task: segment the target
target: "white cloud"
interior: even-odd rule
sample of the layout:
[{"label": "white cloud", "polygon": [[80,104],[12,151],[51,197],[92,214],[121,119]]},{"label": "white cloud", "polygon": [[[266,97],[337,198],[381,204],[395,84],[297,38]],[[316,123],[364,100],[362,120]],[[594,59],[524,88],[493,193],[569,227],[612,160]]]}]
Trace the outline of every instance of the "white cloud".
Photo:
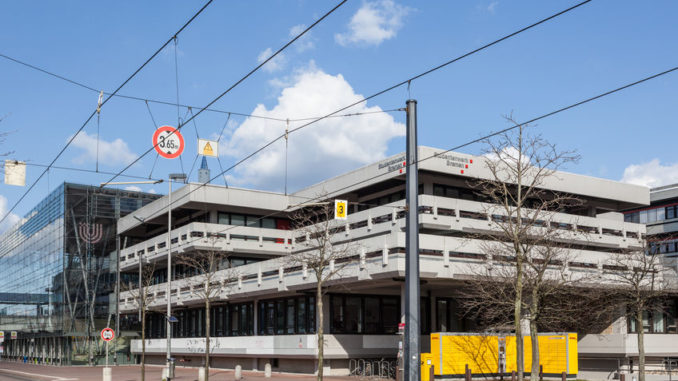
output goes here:
[{"label": "white cloud", "polygon": [[142,190],[141,188],[137,186],[132,185],[124,188],[124,189],[128,191],[132,191],[141,192]]},{"label": "white cloud", "polygon": [[[0,234],[4,232],[22,219],[19,216],[11,212],[4,221],[0,225]],[[0,195],[0,218],[4,217],[7,212],[9,208],[8,205],[8,201],[6,197]]]},{"label": "white cloud", "polygon": [[[271,73],[283,69],[285,65],[287,60],[285,55],[281,51],[276,57],[271,60],[265,65],[261,68],[265,71]],[[257,63],[262,63],[269,57],[274,53],[270,47],[260,53],[257,58]]]},{"label": "white cloud", "polygon": [[484,156],[493,161],[497,161],[501,158],[505,162],[518,164],[518,158],[521,158],[521,163],[526,164],[530,162],[530,158],[524,154],[521,154],[519,150],[513,146],[509,146],[503,148],[500,153],[492,152],[486,153]]},{"label": "white cloud", "polygon": [[[98,157],[100,165],[112,166],[120,164],[128,164],[135,160],[137,155],[130,150],[126,142],[119,138],[110,142],[100,138],[98,145]],[[89,135],[83,130],[76,137],[71,144],[75,147],[84,150],[82,154],[73,159],[74,162],[80,164],[90,162],[95,162],[97,159],[97,134]]]},{"label": "white cloud", "polygon": [[626,167],[621,180],[623,182],[651,187],[656,187],[671,184],[678,183],[678,163],[665,165],[662,165],[658,159],[654,159],[648,162],[639,164],[633,164]]},{"label": "white cloud", "polygon": [[[297,52],[301,52],[315,48],[315,43],[310,31],[308,31],[300,38],[294,43],[295,48]],[[289,37],[294,38],[306,29],[306,25],[300,24],[292,27],[289,32]]]},{"label": "white cloud", "polygon": [[352,17],[348,25],[348,32],[335,34],[335,41],[340,45],[345,46],[353,44],[362,45],[380,45],[383,41],[395,37],[398,31],[402,26],[402,20],[412,9],[408,7],[397,4],[391,0],[382,0],[378,1],[365,2],[359,10]]},{"label": "white cloud", "polygon": [[[377,113],[361,116],[328,118],[291,134],[289,138],[288,175],[290,191],[326,179],[362,165],[376,161],[386,156],[388,142],[395,137],[405,136],[405,125],[396,122],[388,113]],[[312,64],[295,74],[292,85],[282,90],[274,107],[269,110],[263,105],[258,105],[250,114],[286,119],[326,115],[362,98],[341,75],[330,75],[317,68]],[[285,143],[282,139],[236,168],[235,172],[228,178],[229,184],[250,186],[262,189],[282,190],[284,186],[285,162]],[[228,141],[222,140],[222,152],[237,159],[244,157],[285,132],[285,123],[252,118],[248,118],[235,130]],[[364,103],[344,112],[354,113],[382,110],[377,106],[367,107]],[[302,123],[291,123],[290,128],[299,127]]]},{"label": "white cloud", "polygon": [[492,1],[487,7],[487,11],[493,14],[495,13],[496,7],[497,6],[499,2],[497,1]]}]

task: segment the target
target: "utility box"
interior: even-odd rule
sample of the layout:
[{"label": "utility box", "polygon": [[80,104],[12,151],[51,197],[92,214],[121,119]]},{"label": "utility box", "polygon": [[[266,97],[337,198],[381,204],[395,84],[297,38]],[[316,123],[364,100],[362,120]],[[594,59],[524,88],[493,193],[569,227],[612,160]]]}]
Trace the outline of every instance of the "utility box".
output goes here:
[{"label": "utility box", "polygon": [[[485,377],[510,376],[511,372],[516,370],[516,339],[514,335],[500,335],[465,333],[432,333],[430,337],[431,343],[431,360],[434,367],[435,375],[446,377],[463,377],[466,373],[466,367],[470,369],[472,375]],[[564,371],[569,378],[576,378],[578,371],[577,333],[542,333],[538,334],[540,361],[543,376],[552,377],[561,377]],[[531,340],[530,336],[524,336],[524,366],[525,374],[529,376],[532,363],[531,348]],[[422,378],[424,373],[422,364]]]},{"label": "utility box", "polygon": [[420,356],[420,375],[421,381],[434,381],[430,377],[431,371],[430,373],[430,368],[434,366],[433,363],[433,355],[430,353],[422,353]]}]

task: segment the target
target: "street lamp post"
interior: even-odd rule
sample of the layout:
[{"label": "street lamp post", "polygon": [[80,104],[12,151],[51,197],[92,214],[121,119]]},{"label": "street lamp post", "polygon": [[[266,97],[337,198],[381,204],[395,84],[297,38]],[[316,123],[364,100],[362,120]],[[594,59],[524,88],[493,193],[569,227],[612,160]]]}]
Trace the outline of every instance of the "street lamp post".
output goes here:
[{"label": "street lamp post", "polygon": [[171,237],[172,201],[172,181],[180,181],[185,182],[187,178],[186,174],[182,173],[169,174],[168,210],[168,222],[167,245],[167,286],[166,290],[167,308],[166,325],[167,347],[167,371],[168,379],[170,378],[171,346],[171,330],[172,326],[171,301],[171,290],[172,270],[171,241]]}]

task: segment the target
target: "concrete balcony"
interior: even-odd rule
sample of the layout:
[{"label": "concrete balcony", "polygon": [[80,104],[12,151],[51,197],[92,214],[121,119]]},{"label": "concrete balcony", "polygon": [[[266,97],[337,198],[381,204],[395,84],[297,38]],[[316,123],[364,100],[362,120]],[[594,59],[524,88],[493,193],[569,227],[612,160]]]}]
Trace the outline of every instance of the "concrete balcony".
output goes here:
[{"label": "concrete balcony", "polygon": [[[275,255],[283,255],[289,252],[292,237],[290,231],[284,230],[260,228],[256,227],[238,226],[233,227],[228,225],[194,222],[173,230],[171,234],[173,255],[177,253],[189,252],[193,250],[216,250]],[[140,257],[149,262],[158,260],[167,256],[167,232],[133,246],[121,250],[121,270],[126,271],[136,267]]]}]

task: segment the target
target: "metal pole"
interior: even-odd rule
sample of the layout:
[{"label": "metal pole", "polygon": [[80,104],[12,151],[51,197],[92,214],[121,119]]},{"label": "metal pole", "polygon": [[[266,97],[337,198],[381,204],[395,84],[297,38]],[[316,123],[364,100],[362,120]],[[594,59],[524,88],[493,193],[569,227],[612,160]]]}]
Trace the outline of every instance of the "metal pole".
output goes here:
[{"label": "metal pole", "polygon": [[[115,332],[116,338],[120,333],[120,322],[119,303],[120,281],[120,238],[119,234],[116,234],[116,276],[115,299],[116,297],[115,306],[116,319],[115,322]],[[114,353],[114,363],[116,366],[118,365],[117,350]],[[118,221],[118,219],[115,220]]]},{"label": "metal pole", "polygon": [[171,353],[171,324],[169,319],[171,315],[171,275],[172,277],[171,268],[172,264],[171,251],[171,226],[172,210],[171,205],[172,201],[172,179],[170,175],[169,182],[168,205],[168,222],[167,245],[168,252],[167,257],[167,288],[166,292],[167,304],[166,329],[167,343],[167,364],[168,374],[169,376],[169,372]]},{"label": "metal pole", "polygon": [[406,167],[406,200],[407,206],[406,239],[405,312],[404,368],[405,381],[420,381],[420,300],[419,263],[418,254],[419,250],[418,219],[418,193],[417,158],[416,111],[417,102],[413,100],[406,101],[407,108]]}]

